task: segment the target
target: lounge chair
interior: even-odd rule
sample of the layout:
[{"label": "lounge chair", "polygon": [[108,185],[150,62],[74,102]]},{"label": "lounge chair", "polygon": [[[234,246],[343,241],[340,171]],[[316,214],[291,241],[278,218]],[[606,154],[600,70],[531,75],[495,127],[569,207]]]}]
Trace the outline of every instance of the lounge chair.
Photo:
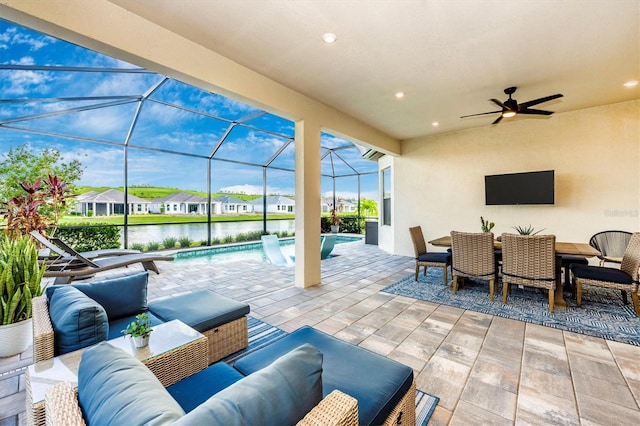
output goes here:
[{"label": "lounge chair", "polygon": [[324,235],[326,236],[322,236],[321,243],[321,260],[328,258],[333,249],[334,248],[337,236],[335,235]]},{"label": "lounge chair", "polygon": [[127,266],[138,263],[141,263],[145,270],[151,270],[159,274],[155,261],[173,261],[174,257],[160,255],[149,253],[138,253],[109,257],[99,258],[91,260],[84,257],[78,253],[74,258],[65,258],[51,263],[47,262],[47,267],[43,277],[56,277],[55,284],[64,284],[72,282],[74,279],[90,277],[97,273]]},{"label": "lounge chair", "polygon": [[58,238],[48,237],[40,233],[36,230],[32,230],[29,234],[46,248],[47,248],[58,256],[49,256],[52,258],[67,257],[74,256],[79,253],[82,256],[87,259],[94,259],[102,257],[108,257],[132,254],[137,254],[142,253],[138,250],[128,249],[102,249],[82,252],[78,252],[65,242]]},{"label": "lounge chair", "polygon": [[290,266],[294,265],[294,261],[290,257],[285,255],[282,251],[280,245],[277,235],[263,235],[261,238],[264,252],[268,259],[272,264],[284,266]]}]

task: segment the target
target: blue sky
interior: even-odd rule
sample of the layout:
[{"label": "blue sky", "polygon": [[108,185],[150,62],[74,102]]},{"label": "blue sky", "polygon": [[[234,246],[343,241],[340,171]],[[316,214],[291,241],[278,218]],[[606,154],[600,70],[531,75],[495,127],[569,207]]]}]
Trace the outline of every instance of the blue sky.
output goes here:
[{"label": "blue sky", "polygon": [[[264,164],[294,136],[294,123],[227,98],[151,73],[69,72],[27,69],[0,70],[0,148],[0,155],[26,142],[36,151],[48,147],[58,149],[66,160],[80,159],[85,169],[79,185],[98,186],[122,186],[124,173],[124,143],[132,125],[138,103],[133,97],[141,95],[162,83],[143,104],[130,139],[130,145],[184,153],[188,155],[177,155],[159,151],[131,148],[128,152],[128,185],[162,186],[203,191],[207,189],[207,160],[196,156],[207,156],[229,128],[231,121],[240,121],[248,126],[235,125],[213,158],[230,160],[235,162],[212,161],[212,191],[262,193],[262,167],[253,167],[240,163]],[[132,69],[136,66],[30,30],[0,19],[0,65],[49,66]],[[352,147],[335,152],[360,173],[377,171],[377,164],[361,158],[358,150],[350,142],[324,133],[322,139],[322,148]],[[290,172],[267,169],[268,193],[294,194],[294,175]],[[338,196],[353,197],[357,196],[357,180],[354,176],[335,179]],[[322,163],[322,174],[331,174],[334,167],[337,176],[354,172],[335,155],[332,162],[328,156]],[[377,199],[378,177],[374,174],[361,177],[362,197]],[[294,147],[292,142],[271,165],[293,170]],[[332,178],[322,178],[322,196],[328,196],[332,190]],[[110,99],[75,99],[62,102],[60,98],[110,97]],[[41,99],[36,102],[7,102],[7,100],[26,99]]]}]

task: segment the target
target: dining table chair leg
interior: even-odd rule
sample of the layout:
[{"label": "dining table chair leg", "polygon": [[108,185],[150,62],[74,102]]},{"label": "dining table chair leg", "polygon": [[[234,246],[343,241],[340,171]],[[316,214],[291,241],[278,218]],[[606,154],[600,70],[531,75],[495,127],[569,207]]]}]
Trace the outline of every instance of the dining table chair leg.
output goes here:
[{"label": "dining table chair leg", "polygon": [[490,296],[490,300],[493,301],[494,301],[495,286],[495,282],[492,278],[490,281],[489,279]]},{"label": "dining table chair leg", "polygon": [[415,277],[415,281],[418,281],[418,278],[420,266],[417,264],[416,263]]},{"label": "dining table chair leg", "polygon": [[503,282],[503,303],[506,304],[509,290],[509,283],[505,282]]},{"label": "dining table chair leg", "polygon": [[637,292],[632,292],[631,294],[633,302],[635,313],[637,317],[640,317],[640,306],[638,292],[636,291]]},{"label": "dining table chair leg", "polygon": [[555,299],[555,290],[553,289],[549,289],[548,294],[549,292],[549,309],[550,313],[553,313],[554,311]]}]

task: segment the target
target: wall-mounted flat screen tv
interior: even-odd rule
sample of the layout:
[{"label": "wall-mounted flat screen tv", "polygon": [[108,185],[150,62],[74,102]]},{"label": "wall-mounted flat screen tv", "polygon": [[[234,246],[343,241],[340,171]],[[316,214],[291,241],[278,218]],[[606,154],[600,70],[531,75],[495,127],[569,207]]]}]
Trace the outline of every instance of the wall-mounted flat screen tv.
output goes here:
[{"label": "wall-mounted flat screen tv", "polygon": [[542,171],[493,175],[485,176],[485,191],[486,205],[525,205],[548,204],[554,204],[555,200],[554,181],[554,170]]}]

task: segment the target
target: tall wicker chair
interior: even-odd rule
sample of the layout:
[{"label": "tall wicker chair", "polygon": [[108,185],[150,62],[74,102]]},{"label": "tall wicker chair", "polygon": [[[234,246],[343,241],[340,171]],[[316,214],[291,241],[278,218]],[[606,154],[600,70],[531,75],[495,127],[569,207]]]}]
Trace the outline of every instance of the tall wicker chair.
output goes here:
[{"label": "tall wicker chair", "polygon": [[620,264],[623,256],[632,236],[632,232],[625,231],[610,230],[597,233],[592,236],[589,242],[590,245],[602,253],[598,256],[600,260],[600,266],[604,266],[605,262],[608,262]]},{"label": "tall wicker chair", "polygon": [[458,277],[464,277],[477,278],[489,281],[490,299],[494,301],[494,291],[496,279],[496,269],[494,245],[494,236],[492,232],[476,233],[471,233],[451,231],[452,251],[452,273],[453,279],[452,292],[456,294],[458,287]]},{"label": "tall wicker chair", "polygon": [[556,268],[555,235],[537,235],[533,236],[509,234],[505,233],[501,236],[503,260],[502,270],[503,278],[503,303],[506,304],[510,285],[515,284],[548,289],[549,312],[554,312],[554,291],[556,287]]},{"label": "tall wicker chair", "polygon": [[424,267],[424,271],[423,274],[426,275],[427,269],[429,267],[438,267],[443,269],[443,278],[445,287],[448,283],[448,277],[447,268],[451,263],[451,254],[444,252],[427,252],[427,248],[423,234],[420,226],[418,226],[409,228],[414,248],[416,260],[415,281],[417,281],[420,267]]},{"label": "tall wicker chair", "polygon": [[576,302],[577,306],[581,306],[582,298],[582,289],[583,285],[589,285],[622,290],[623,294],[623,298],[626,304],[626,292],[631,292],[635,312],[636,316],[640,316],[640,309],[638,295],[639,286],[640,252],[640,232],[635,232],[631,237],[622,258],[620,269],[604,267],[571,264],[571,268],[577,288]]}]

